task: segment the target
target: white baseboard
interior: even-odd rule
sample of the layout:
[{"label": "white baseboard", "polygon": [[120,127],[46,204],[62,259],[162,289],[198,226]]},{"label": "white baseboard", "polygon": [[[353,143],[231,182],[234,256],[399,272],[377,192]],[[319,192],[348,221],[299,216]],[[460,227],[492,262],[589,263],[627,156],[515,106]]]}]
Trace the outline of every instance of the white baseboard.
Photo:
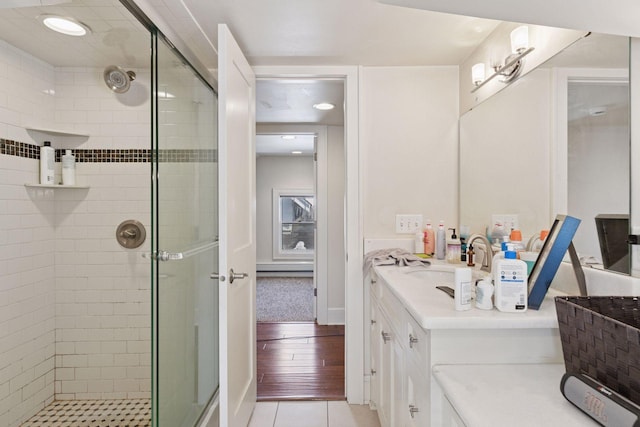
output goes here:
[{"label": "white baseboard", "polygon": [[345,309],[343,308],[329,308],[328,311],[328,324],[331,325],[344,325],[346,317],[345,316]]},{"label": "white baseboard", "polygon": [[308,262],[265,262],[256,264],[256,270],[259,272],[285,272],[294,271],[309,272],[313,272],[313,262],[312,261]]}]

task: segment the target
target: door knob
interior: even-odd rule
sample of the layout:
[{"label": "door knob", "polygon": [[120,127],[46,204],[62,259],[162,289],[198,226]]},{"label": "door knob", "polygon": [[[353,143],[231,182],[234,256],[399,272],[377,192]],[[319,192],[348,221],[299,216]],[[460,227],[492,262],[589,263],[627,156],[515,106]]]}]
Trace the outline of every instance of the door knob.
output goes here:
[{"label": "door knob", "polygon": [[231,284],[237,279],[243,279],[248,277],[249,275],[246,273],[235,273],[233,269],[230,269],[229,279],[229,283]]}]

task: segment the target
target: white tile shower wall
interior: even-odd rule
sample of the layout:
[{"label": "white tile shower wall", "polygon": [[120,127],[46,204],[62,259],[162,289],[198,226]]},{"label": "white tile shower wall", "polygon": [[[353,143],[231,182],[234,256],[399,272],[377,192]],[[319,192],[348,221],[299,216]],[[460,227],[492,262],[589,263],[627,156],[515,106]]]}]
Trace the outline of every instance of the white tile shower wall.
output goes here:
[{"label": "white tile shower wall", "polygon": [[128,92],[121,94],[115,94],[107,88],[103,80],[103,68],[88,67],[84,68],[56,68],[55,73],[55,127],[89,135],[88,139],[80,137],[54,137],[52,144],[58,148],[108,149],[148,149],[151,123],[150,102],[150,74],[148,70],[134,69],[137,75]]},{"label": "white tile shower wall", "polygon": [[[27,190],[23,185],[38,178],[38,164],[36,160],[0,154],[0,425],[14,427],[52,401],[54,394],[55,309],[54,266],[54,196],[52,190]],[[53,88],[54,74],[52,67],[26,54],[0,40],[0,138],[33,142],[24,127],[36,122],[48,127],[54,100],[45,90]]]},{"label": "white tile shower wall", "polygon": [[41,409],[53,399],[54,361],[55,297],[54,290],[54,232],[53,228],[54,204],[51,190],[28,191],[23,185],[37,175],[37,161],[5,155],[0,156],[0,425],[17,425],[25,414],[31,415]]},{"label": "white tile shower wall", "polygon": [[81,180],[91,187],[87,190],[58,191],[55,204],[56,278],[56,399],[99,399],[146,398],[150,397],[151,357],[150,321],[151,317],[150,262],[141,255],[150,251],[150,235],[139,249],[126,249],[119,246],[115,238],[116,227],[124,220],[133,219],[141,221],[150,234],[150,213],[149,163],[79,163],[77,172]]}]

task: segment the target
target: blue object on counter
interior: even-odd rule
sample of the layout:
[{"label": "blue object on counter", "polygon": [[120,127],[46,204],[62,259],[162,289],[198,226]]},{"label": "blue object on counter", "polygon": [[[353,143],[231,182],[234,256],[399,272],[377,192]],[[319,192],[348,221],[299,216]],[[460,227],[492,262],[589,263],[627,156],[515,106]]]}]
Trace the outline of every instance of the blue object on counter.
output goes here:
[{"label": "blue object on counter", "polygon": [[528,307],[534,309],[539,309],[550,285],[563,259],[566,252],[570,245],[581,220],[567,215],[557,215],[555,220],[528,279],[528,283],[530,290],[528,298]]}]

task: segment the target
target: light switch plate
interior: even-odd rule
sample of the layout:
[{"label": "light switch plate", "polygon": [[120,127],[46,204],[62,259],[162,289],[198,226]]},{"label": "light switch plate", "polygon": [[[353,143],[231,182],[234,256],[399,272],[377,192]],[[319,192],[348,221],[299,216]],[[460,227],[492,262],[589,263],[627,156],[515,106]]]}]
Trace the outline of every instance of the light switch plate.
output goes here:
[{"label": "light switch plate", "polygon": [[396,233],[401,234],[413,234],[417,232],[422,230],[423,218],[422,214],[396,214]]}]

